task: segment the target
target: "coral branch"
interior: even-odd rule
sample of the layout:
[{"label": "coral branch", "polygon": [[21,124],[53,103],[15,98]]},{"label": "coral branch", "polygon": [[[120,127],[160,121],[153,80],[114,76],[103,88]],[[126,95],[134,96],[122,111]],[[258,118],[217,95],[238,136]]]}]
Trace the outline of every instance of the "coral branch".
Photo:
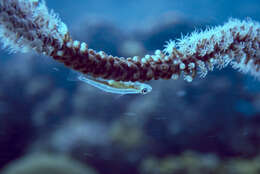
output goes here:
[{"label": "coral branch", "polygon": [[185,80],[190,82],[195,78],[198,73],[200,77],[205,77],[208,71],[212,71],[214,67],[223,68],[230,64],[236,69],[245,73],[249,73],[258,78],[260,77],[260,53],[259,49],[260,39],[260,23],[250,20],[241,21],[236,19],[230,19],[225,25],[207,29],[208,30],[201,32],[194,32],[190,35],[176,41],[169,40],[163,51],[158,50],[152,55],[147,55],[141,58],[137,57],[129,58],[115,57],[102,52],[96,52],[95,50],[89,49],[86,43],[73,40],[69,34],[66,25],[60,21],[54,13],[49,13],[45,5],[44,1],[40,3],[36,0],[0,0],[0,36],[5,47],[9,47],[14,51],[20,51],[35,50],[39,53],[47,54],[56,60],[77,71],[97,77],[101,77],[105,79],[112,79],[120,81],[148,81],[154,79],[177,79],[182,73]]},{"label": "coral branch", "polygon": [[66,25],[59,20],[57,16],[53,13],[49,13],[44,1],[40,3],[36,0],[0,0],[0,37],[4,47],[9,47],[10,50],[14,52],[27,52],[33,50],[37,51],[38,53],[45,54],[49,55],[55,49],[62,48],[63,40],[68,31]]}]

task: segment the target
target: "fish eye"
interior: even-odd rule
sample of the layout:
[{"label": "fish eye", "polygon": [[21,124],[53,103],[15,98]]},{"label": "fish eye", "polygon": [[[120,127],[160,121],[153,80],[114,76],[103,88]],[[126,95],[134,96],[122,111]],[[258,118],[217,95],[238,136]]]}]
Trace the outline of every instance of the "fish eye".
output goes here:
[{"label": "fish eye", "polygon": [[148,88],[143,88],[141,91],[142,94],[147,94],[148,92]]}]

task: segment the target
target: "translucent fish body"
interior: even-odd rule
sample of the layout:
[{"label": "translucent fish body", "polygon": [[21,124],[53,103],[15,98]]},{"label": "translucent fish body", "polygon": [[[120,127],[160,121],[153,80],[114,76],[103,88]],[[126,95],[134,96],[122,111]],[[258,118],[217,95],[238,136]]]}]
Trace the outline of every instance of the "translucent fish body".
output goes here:
[{"label": "translucent fish body", "polygon": [[106,92],[124,95],[125,94],[146,94],[150,92],[151,92],[152,88],[150,85],[144,83],[136,82],[124,82],[120,81],[108,80],[100,78],[94,78],[90,76],[81,75],[77,77],[79,80],[84,82],[90,85],[102,90]]}]

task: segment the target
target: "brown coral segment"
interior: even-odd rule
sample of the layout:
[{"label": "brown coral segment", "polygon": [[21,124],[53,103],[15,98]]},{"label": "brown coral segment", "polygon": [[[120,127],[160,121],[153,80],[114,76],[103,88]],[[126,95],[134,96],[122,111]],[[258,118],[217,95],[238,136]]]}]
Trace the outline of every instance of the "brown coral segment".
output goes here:
[{"label": "brown coral segment", "polygon": [[200,33],[195,32],[181,39],[176,43],[173,41],[168,42],[164,51],[156,50],[153,55],[147,55],[141,58],[135,56],[132,58],[125,58],[108,55],[102,51],[98,52],[92,49],[88,49],[86,43],[72,40],[68,34],[66,35],[62,49],[55,49],[51,56],[55,59],[63,63],[67,66],[73,69],[92,76],[123,81],[145,81],[163,79],[177,79],[182,73],[185,80],[191,82],[198,73],[200,77],[205,77],[208,71],[212,71],[215,66],[220,69],[225,67],[231,63],[234,68],[246,73],[249,73],[259,78],[259,69],[260,57],[259,59],[260,30],[259,23],[250,20],[246,21],[242,21],[231,19],[229,22],[222,26],[213,28]]},{"label": "brown coral segment", "polygon": [[148,55],[141,59],[137,57],[131,58],[127,58],[119,57],[108,55],[103,52],[97,52],[94,50],[86,48],[82,48],[85,43],[80,43],[77,41],[72,41],[72,39],[67,39],[64,41],[64,45],[61,50],[55,50],[51,56],[58,61],[63,63],[67,66],[73,69],[81,72],[85,74],[89,74],[95,77],[101,77],[107,79],[111,79],[125,81],[148,81],[152,79],[159,79],[161,78],[166,79],[170,79],[173,74],[179,74],[180,69],[178,64],[174,64],[172,59],[164,60],[165,55],[161,53],[161,55],[156,62],[154,57],[158,55]]}]

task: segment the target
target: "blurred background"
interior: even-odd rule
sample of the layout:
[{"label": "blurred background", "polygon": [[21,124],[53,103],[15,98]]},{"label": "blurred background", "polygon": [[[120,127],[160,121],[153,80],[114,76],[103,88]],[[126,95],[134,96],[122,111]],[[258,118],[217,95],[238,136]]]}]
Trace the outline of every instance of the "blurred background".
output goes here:
[{"label": "blurred background", "polygon": [[[0,174],[122,174],[256,174],[260,172],[260,82],[248,75],[241,74],[229,67],[211,72],[203,79],[196,79],[191,83],[187,83],[182,79],[176,81],[170,80],[162,80],[148,82],[153,88],[152,92],[146,95],[126,95],[122,96],[106,93],[81,82],[68,80],[70,70],[50,58],[35,54],[10,54],[4,50],[0,50],[1,59],[0,82]],[[58,0],[54,1],[46,0],[47,6],[57,12],[62,20],[68,25],[71,35],[76,39],[86,42],[90,48],[104,51],[109,54],[126,57],[135,55],[142,56],[157,49],[163,49],[164,42],[170,39],[176,39],[195,30],[204,29],[208,26],[220,25],[227,21],[230,17],[242,19],[251,18],[260,22],[260,2],[256,0],[238,0],[234,3],[230,0],[199,0],[195,1],[187,0],[178,1],[174,0],[109,0]]]}]

